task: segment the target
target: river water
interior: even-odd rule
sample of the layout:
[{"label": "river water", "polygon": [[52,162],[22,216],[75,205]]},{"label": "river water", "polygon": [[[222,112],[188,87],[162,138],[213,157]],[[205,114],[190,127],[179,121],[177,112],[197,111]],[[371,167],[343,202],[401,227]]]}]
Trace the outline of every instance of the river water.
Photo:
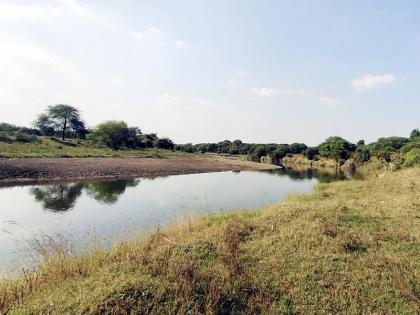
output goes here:
[{"label": "river water", "polygon": [[226,211],[237,211],[256,208],[281,201],[289,194],[310,192],[317,182],[340,180],[344,178],[342,174],[322,173],[311,169],[302,171],[275,170],[256,172],[227,172],[169,176],[165,177],[109,180],[93,180],[70,183],[66,182],[43,185],[0,187],[0,274],[17,270],[21,267],[33,264],[37,260],[42,249],[59,242],[77,252],[83,251],[96,242],[103,246],[109,246],[115,242],[139,233],[144,235],[163,226],[193,217]]}]

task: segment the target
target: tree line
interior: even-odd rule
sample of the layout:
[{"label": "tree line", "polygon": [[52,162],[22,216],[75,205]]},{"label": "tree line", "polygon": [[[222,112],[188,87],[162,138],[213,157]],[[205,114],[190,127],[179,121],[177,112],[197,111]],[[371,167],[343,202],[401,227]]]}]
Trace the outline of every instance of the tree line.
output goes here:
[{"label": "tree line", "polygon": [[90,140],[94,144],[106,146],[115,150],[124,149],[131,149],[150,148],[154,147],[164,149],[174,150],[174,144],[172,140],[168,138],[160,138],[154,133],[145,134],[137,127],[129,127],[126,122],[110,120],[99,124],[94,129],[88,129],[84,121],[81,116],[80,110],[70,105],[59,104],[48,107],[45,112],[41,113],[36,119],[34,123],[34,128],[28,128],[15,126],[7,123],[0,123],[0,131],[15,133],[17,141],[26,142],[31,142],[37,136],[59,137],[64,141],[67,139],[85,139]]},{"label": "tree line", "polygon": [[60,104],[47,107],[45,112],[41,113],[34,122],[34,128],[19,127],[5,123],[0,123],[0,131],[16,133],[16,141],[29,142],[38,136],[60,137],[64,142],[67,138],[80,139],[87,139],[96,145],[106,146],[115,150],[126,149],[158,148],[181,151],[191,153],[211,153],[235,155],[246,155],[249,160],[260,162],[262,157],[269,156],[275,164],[279,164],[284,157],[299,154],[310,160],[315,160],[321,158],[330,158],[341,164],[350,159],[360,163],[367,162],[374,156],[389,163],[411,165],[420,164],[420,133],[419,129],[414,129],[408,137],[393,137],[381,138],[374,142],[366,145],[363,139],[356,143],[352,143],[338,136],[330,137],[317,146],[308,146],[303,143],[281,144],[272,143],[268,144],[245,143],[238,139],[233,141],[227,140],[215,143],[183,144],[175,144],[170,138],[160,138],[154,133],[142,133],[141,128],[128,126],[125,122],[112,120],[101,123],[91,130],[87,128],[79,109],[69,105]]}]

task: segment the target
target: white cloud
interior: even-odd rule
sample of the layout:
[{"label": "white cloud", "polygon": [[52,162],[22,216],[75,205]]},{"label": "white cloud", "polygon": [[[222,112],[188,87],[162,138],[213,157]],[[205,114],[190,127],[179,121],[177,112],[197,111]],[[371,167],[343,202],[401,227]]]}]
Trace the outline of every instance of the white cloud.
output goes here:
[{"label": "white cloud", "polygon": [[82,6],[79,4],[74,0],[60,0],[61,5],[73,13],[74,15],[79,16],[83,16],[87,14],[88,13],[87,9]]},{"label": "white cloud", "polygon": [[83,16],[88,13],[87,9],[79,4],[74,0],[60,0],[55,2],[54,5],[50,4],[29,5],[17,4],[10,2],[5,2],[0,0],[0,18],[5,19],[23,19],[42,20],[46,20],[54,18],[61,18],[65,13],[69,13],[76,16]]},{"label": "white cloud", "polygon": [[280,94],[283,93],[283,90],[271,88],[254,88],[250,91],[256,95],[263,97],[272,97]]},{"label": "white cloud", "polygon": [[149,29],[150,31],[156,34],[163,34],[163,31],[161,29],[154,27],[153,27]]},{"label": "white cloud", "polygon": [[167,93],[165,93],[158,99],[158,103],[162,105],[171,106],[177,105],[179,102],[178,98],[175,96],[171,95]]},{"label": "white cloud", "polygon": [[338,99],[333,97],[327,96],[323,96],[319,98],[321,103],[330,107],[338,107],[341,103],[342,102]]},{"label": "white cloud", "polygon": [[358,91],[362,91],[364,90],[371,89],[388,85],[393,83],[396,79],[396,77],[392,74],[375,75],[371,74],[367,74],[359,78],[354,79],[351,84],[354,89]]},{"label": "white cloud", "polygon": [[174,45],[177,49],[179,49],[185,47],[187,44],[185,41],[179,40],[175,42]]},{"label": "white cloud", "polygon": [[134,31],[133,31],[131,32],[130,33],[130,34],[133,38],[141,40],[144,39],[144,35],[142,33]]}]

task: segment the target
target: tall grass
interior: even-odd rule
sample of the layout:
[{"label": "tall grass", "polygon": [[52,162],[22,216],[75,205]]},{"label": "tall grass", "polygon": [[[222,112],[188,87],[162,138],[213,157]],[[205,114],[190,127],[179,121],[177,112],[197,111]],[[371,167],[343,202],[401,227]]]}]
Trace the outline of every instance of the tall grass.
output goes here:
[{"label": "tall grass", "polygon": [[45,261],[36,271],[26,272],[18,279],[4,280],[0,286],[0,312],[14,314],[105,314],[149,313],[156,314],[182,313],[232,314],[236,313],[301,314],[419,314],[420,304],[420,167],[363,180],[320,184],[311,195],[293,195],[285,202],[255,211],[209,216],[156,232],[146,239],[123,243],[108,251],[97,249],[81,257],[56,253]]}]

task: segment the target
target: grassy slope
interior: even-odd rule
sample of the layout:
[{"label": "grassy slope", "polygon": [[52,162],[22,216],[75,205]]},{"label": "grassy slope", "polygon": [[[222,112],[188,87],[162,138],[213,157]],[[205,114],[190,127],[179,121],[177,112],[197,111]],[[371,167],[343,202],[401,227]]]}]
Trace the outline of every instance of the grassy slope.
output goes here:
[{"label": "grassy slope", "polygon": [[57,157],[158,157],[156,158],[164,157],[186,155],[186,153],[157,149],[125,150],[116,151],[106,148],[97,147],[90,145],[87,141],[77,140],[78,141],[71,140],[64,142],[57,139],[53,140],[46,137],[38,137],[38,141],[30,143],[22,143],[14,141],[10,143],[4,141],[0,141],[0,158],[22,158],[31,157],[29,158],[42,157],[52,158]]},{"label": "grassy slope", "polygon": [[292,196],[286,202],[256,211],[206,217],[191,223],[170,228],[165,233],[159,232],[144,240],[118,246],[110,252],[96,250],[85,256],[72,258],[56,255],[42,266],[37,274],[28,274],[24,280],[5,282],[0,286],[0,297],[8,306],[12,298],[14,307],[10,314],[45,313],[107,313],[122,314],[129,310],[145,313],[227,313],[243,312],[250,313],[341,313],[416,314],[420,307],[420,167],[361,181],[350,181],[318,185],[313,194]]}]

